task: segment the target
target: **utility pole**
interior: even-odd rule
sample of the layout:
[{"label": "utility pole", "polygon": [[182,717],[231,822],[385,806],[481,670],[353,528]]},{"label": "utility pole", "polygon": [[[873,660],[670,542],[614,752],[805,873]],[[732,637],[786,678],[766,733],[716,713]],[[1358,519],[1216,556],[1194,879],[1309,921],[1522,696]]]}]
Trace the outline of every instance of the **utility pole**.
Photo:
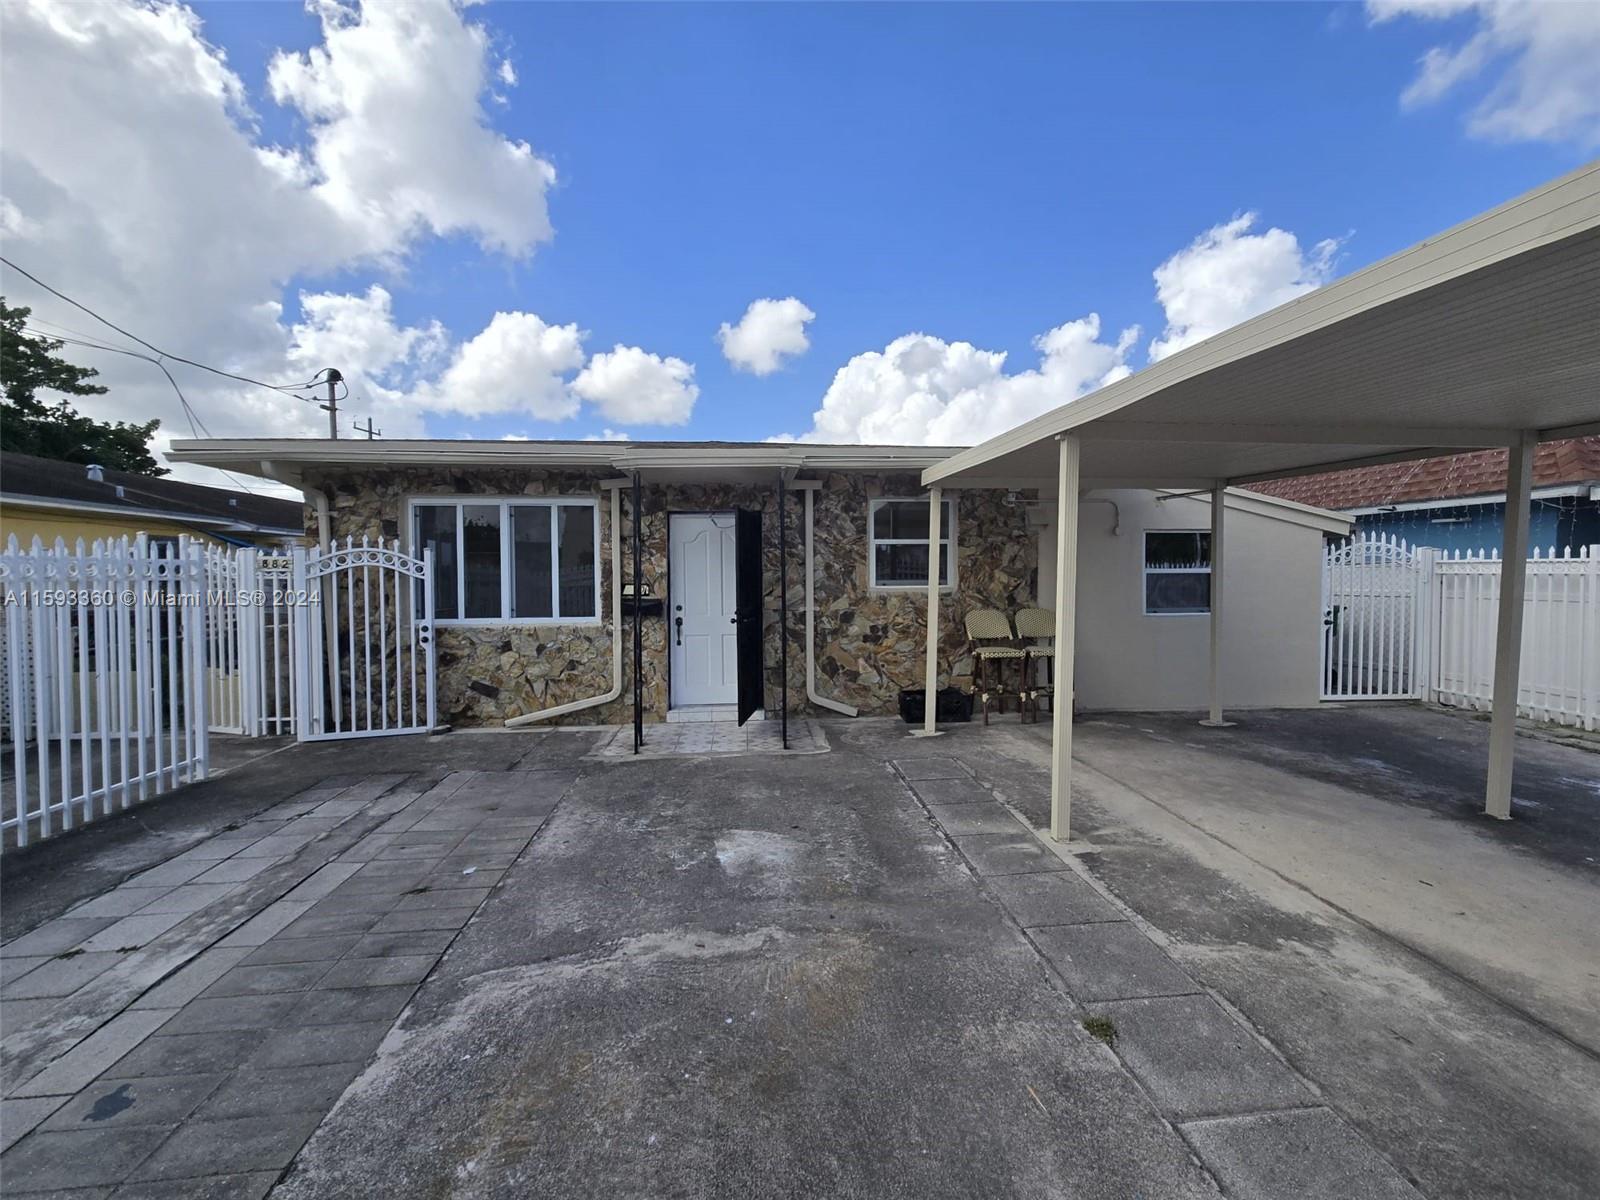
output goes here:
[{"label": "utility pole", "polygon": [[338,418],[336,387],[342,380],[342,374],[335,368],[327,368],[326,382],[328,390],[327,403],[320,406],[329,413],[330,438],[337,439],[338,435],[337,416]]},{"label": "utility pole", "polygon": [[354,427],[357,432],[362,432],[366,434],[368,440],[373,440],[375,436],[381,435],[382,430],[374,430],[372,418],[369,416],[364,427],[359,423],[354,423]]}]

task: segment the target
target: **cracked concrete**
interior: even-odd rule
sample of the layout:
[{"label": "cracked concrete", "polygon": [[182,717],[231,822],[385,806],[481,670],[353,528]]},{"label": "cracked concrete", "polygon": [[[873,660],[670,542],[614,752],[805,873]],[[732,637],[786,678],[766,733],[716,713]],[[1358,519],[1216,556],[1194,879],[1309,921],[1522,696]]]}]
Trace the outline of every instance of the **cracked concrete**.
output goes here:
[{"label": "cracked concrete", "polygon": [[[819,722],[830,754],[600,760],[592,733],[474,734],[302,747],[141,809],[148,843],[115,826],[7,858],[3,1004],[35,1031],[4,1037],[14,1085],[0,1112],[7,1194],[156,1195],[691,1195],[1241,1197],[1582,1196],[1599,1171],[1600,1073],[1582,1021],[1588,963],[1551,953],[1592,931],[1594,822],[1558,785],[1592,773],[1593,757],[1562,747],[1533,748],[1525,804],[1543,823],[1498,841],[1463,810],[1473,726],[1441,732],[1423,786],[1396,750],[1421,714],[1383,718],[1361,753],[1386,769],[1352,769],[1348,713],[1247,718],[1222,749],[1178,717],[1097,719],[1079,726],[1078,840],[1063,854],[1030,827],[1042,819],[1048,727],[970,726],[917,742],[896,721]],[[130,920],[150,921],[155,958],[128,967],[112,949],[55,959]],[[1488,928],[1467,938],[1444,911],[1466,903]],[[1448,875],[1464,862],[1499,908]],[[1400,885],[1425,865],[1432,886]]]}]

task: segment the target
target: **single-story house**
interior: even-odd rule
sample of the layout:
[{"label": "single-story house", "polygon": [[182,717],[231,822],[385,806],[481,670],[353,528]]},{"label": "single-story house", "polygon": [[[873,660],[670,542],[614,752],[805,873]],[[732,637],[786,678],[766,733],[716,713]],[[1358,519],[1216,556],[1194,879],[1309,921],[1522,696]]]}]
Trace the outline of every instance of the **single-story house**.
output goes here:
[{"label": "single-story house", "polygon": [[[1253,490],[1343,513],[1354,518],[1357,532],[1398,537],[1413,545],[1470,553],[1500,551],[1504,526],[1508,453],[1504,448],[1384,464],[1255,483]],[[1558,552],[1600,543],[1600,435],[1547,441],[1536,448],[1533,460],[1529,545],[1537,550]]]},{"label": "single-story house", "polygon": [[13,535],[24,548],[37,536],[48,547],[59,538],[70,545],[145,535],[151,540],[188,538],[219,545],[272,547],[299,540],[304,530],[300,503],[290,500],[12,452],[0,452],[0,546]]},{"label": "single-story house", "polygon": [[[639,487],[641,705],[645,721],[733,717],[742,687],[765,712],[895,714],[901,692],[924,684],[930,508],[918,474],[955,452],[950,448],[794,444],[265,440],[177,442],[173,458],[268,475],[306,490],[308,533],[327,544],[366,539],[433,551],[439,719],[460,726],[539,720],[621,723],[631,720],[634,479]],[[1201,708],[1207,695],[1210,497],[1114,489],[1087,498],[1082,510],[1086,588],[1080,599],[1079,707]],[[1230,589],[1258,635],[1253,654],[1230,667],[1229,700],[1247,706],[1311,705],[1319,702],[1320,564],[1324,537],[1348,532],[1350,521],[1293,502],[1230,491],[1236,534]],[[974,665],[961,617],[975,608],[1017,609],[1051,604],[1054,506],[1033,490],[975,489],[945,493],[940,530],[943,622],[937,649],[941,685],[970,688]]]}]

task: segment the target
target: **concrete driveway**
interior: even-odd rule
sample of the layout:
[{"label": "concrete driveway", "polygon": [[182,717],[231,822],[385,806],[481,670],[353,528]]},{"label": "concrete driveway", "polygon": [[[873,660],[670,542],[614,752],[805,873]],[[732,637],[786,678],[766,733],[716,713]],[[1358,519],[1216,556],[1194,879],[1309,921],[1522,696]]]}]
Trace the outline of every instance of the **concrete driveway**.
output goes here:
[{"label": "concrete driveway", "polygon": [[[1600,1173],[1600,754],[1523,736],[1518,740],[1513,822],[1494,822],[1480,814],[1487,727],[1477,720],[1416,707],[1369,705],[1234,714],[1236,729],[1208,730],[1177,714],[1100,715],[1078,723],[1074,857],[1098,883],[1134,910],[1186,971],[1243,1015],[1316,1085],[1322,1094],[1430,1196],[1592,1196]],[[965,756],[981,778],[1036,823],[1047,817],[1048,733],[1009,724]]]},{"label": "concrete driveway", "polygon": [[[827,753],[620,760],[596,754],[602,734],[478,734],[295,748],[153,805],[123,822],[6,861],[4,1186],[8,1195],[71,1189],[79,1196],[505,1195],[1282,1197],[1580,1195],[1599,1170],[1596,1056],[1581,1025],[1582,987],[1547,967],[1521,1003],[1372,920],[1269,861],[1266,851],[1203,829],[1229,812],[1215,745],[1189,746],[1187,723],[1090,722],[1080,727],[1088,784],[1074,853],[1059,856],[1028,828],[1041,813],[1044,730],[1004,723],[919,742],[892,721],[818,725]],[[1490,840],[1482,854],[1557,872],[1524,885],[1529,903],[1593,905],[1593,871]],[[1265,773],[1242,788],[1251,829],[1300,810],[1311,775],[1243,759]],[[1408,800],[1365,797],[1423,821],[1414,835],[1448,860],[1461,820]],[[1297,831],[1273,852],[1312,862],[1327,857]],[[1567,755],[1579,778],[1592,780],[1594,758],[1553,746]]]}]

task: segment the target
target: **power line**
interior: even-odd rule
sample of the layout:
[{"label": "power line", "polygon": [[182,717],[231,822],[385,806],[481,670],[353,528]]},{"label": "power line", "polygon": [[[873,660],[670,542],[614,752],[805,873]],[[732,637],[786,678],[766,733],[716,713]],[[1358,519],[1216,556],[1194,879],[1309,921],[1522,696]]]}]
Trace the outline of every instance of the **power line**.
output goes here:
[{"label": "power line", "polygon": [[[161,369],[171,383],[192,425],[199,420],[199,427],[209,438],[214,436],[199,419],[184,396],[175,379],[160,358],[109,344],[92,338],[88,335],[68,336],[77,333],[58,323],[29,317],[30,323],[20,327],[25,331],[57,342],[128,356],[152,363]],[[310,404],[321,404],[316,398],[280,393]],[[342,399],[349,395],[347,386],[344,395],[337,398]],[[53,329],[38,328],[34,326],[52,326]],[[66,329],[66,333],[53,332]]]},{"label": "power line", "polygon": [[326,368],[318,372],[307,382],[291,384],[274,384],[220,369],[198,361],[167,352],[116,324],[82,303],[65,294],[5,257],[0,255],[0,262],[57,297],[79,309],[104,325],[144,347],[164,359],[168,359],[241,382],[291,394],[318,384],[327,372]]},{"label": "power line", "polygon": [[[81,339],[56,335],[24,325],[22,330],[39,334],[61,342],[124,355],[152,363],[158,367],[172,385],[191,427],[192,434],[198,439],[202,430],[207,438],[215,437],[190,405],[172,374],[160,360],[137,352]],[[220,468],[215,468],[251,496],[258,495],[235,474]]]}]

